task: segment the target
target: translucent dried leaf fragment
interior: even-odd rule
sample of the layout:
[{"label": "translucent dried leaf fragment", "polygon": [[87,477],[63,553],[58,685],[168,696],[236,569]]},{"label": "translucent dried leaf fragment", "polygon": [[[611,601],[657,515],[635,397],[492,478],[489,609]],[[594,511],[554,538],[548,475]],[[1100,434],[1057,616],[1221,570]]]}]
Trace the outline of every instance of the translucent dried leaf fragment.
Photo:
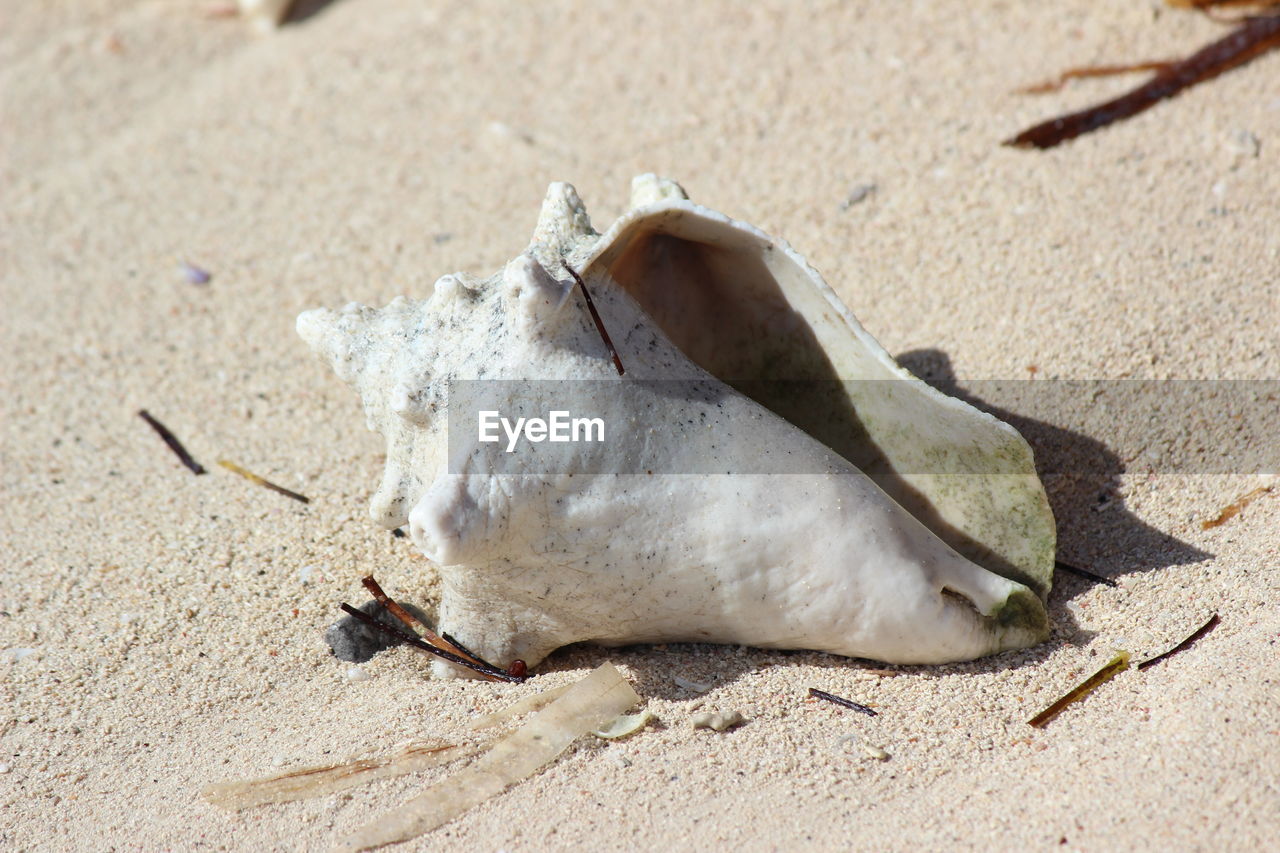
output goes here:
[{"label": "translucent dried leaf fragment", "polygon": [[585,678],[574,684],[561,696],[470,766],[434,785],[401,807],[343,840],[337,849],[350,850],[370,849],[416,837],[441,825],[536,772],[561,754],[575,739],[606,723],[639,701],[639,697],[612,664],[606,662]]},{"label": "translucent dried leaf fragment", "polygon": [[540,710],[565,693],[574,684],[566,684],[551,689],[539,692],[523,698],[500,710],[477,718],[469,724],[469,728],[474,731],[478,731],[493,727],[516,717],[535,711]]},{"label": "translucent dried leaf fragment", "polygon": [[438,766],[475,754],[483,747],[417,742],[411,742],[395,754],[382,758],[361,759],[338,765],[305,768],[261,779],[239,782],[225,782],[210,784],[202,792],[203,798],[214,805],[234,810],[268,804],[289,802],[329,794],[378,779],[392,777]]}]

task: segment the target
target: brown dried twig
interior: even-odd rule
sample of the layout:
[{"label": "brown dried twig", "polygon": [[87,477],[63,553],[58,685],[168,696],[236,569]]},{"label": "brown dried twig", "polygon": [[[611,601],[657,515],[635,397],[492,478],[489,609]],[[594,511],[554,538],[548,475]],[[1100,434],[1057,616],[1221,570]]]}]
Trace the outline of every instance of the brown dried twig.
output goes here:
[{"label": "brown dried twig", "polygon": [[411,646],[481,674],[492,679],[520,683],[526,680],[526,676],[517,676],[490,665],[477,664],[470,660],[431,645],[417,635],[380,621],[345,603],[341,603],[340,608],[350,616],[374,629],[390,635]]},{"label": "brown dried twig", "polygon": [[1083,79],[1103,77],[1145,71],[1161,71],[1172,65],[1172,61],[1163,61],[1148,61],[1129,64],[1084,66],[1067,69],[1054,78],[1035,84],[1028,85],[1015,90],[1015,94],[1048,94],[1062,89],[1068,81],[1075,79]]},{"label": "brown dried twig", "polygon": [[1242,496],[1231,504],[1222,509],[1216,517],[1201,523],[1202,530],[1207,530],[1219,526],[1239,514],[1242,510],[1259,497],[1272,491],[1275,486],[1267,485],[1255,489]]},{"label": "brown dried twig", "polygon": [[[357,620],[381,632],[389,635],[415,648],[476,672],[489,679],[521,683],[527,679],[527,666],[523,660],[514,660],[506,671],[491,664],[473,653],[447,635],[441,637],[386,594],[372,576],[366,576],[361,582],[376,600],[404,624],[405,630],[383,622],[345,603],[340,604],[341,609]],[[422,630],[425,636],[420,636],[417,632],[418,628]]]},{"label": "brown dried twig", "polygon": [[[1159,69],[1146,83],[1118,97],[1080,111],[1060,116],[1027,129],[1004,143],[1008,146],[1045,149],[1135,115],[1191,86],[1214,78],[1263,54],[1280,45],[1280,13],[1245,17],[1232,32],[1179,61],[1155,64]],[[1075,76],[1082,76],[1083,69],[1075,69]]]},{"label": "brown dried twig", "polygon": [[424,639],[432,645],[468,659],[483,666],[492,666],[455,643],[439,636],[424,623],[396,602],[387,596],[372,575],[363,578],[362,583],[372,596],[407,627],[411,631],[420,630]]}]

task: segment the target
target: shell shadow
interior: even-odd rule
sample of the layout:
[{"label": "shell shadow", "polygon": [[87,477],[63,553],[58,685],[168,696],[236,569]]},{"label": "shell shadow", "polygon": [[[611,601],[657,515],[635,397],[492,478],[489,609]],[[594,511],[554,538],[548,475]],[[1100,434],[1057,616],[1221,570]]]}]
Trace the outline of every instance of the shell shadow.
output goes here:
[{"label": "shell shadow", "polygon": [[[839,679],[841,673],[870,669],[895,671],[900,674],[936,677],[959,674],[997,673],[1040,664],[1065,644],[1084,647],[1093,634],[1081,629],[1072,613],[1064,605],[1069,596],[1053,591],[1049,606],[1053,634],[1046,642],[1027,649],[1013,650],[975,660],[948,664],[898,665],[807,650],[779,650],[729,645],[672,642],[658,646],[635,645],[604,647],[587,642],[571,644],[555,651],[534,670],[534,674],[591,669],[608,660],[627,666],[632,685],[642,697],[674,701],[717,700],[717,690],[764,671],[800,668],[821,670],[822,676],[814,675],[811,686],[832,690],[831,678]],[[676,677],[705,684],[711,689],[705,694],[681,685]],[[797,694],[798,701],[808,694]]]},{"label": "shell shadow", "polygon": [[[1101,440],[1005,409],[962,388],[946,353],[935,349],[920,349],[896,355],[898,362],[926,383],[1014,426],[1032,446],[1038,473],[1044,485],[1057,522],[1059,559],[1109,578],[1204,561],[1214,556],[1147,524],[1127,510],[1118,489],[1125,462]],[[1055,582],[1062,582],[1065,574],[1057,572]]]},{"label": "shell shadow", "polygon": [[337,0],[294,0],[282,23],[286,25],[297,24],[302,22],[319,14]]}]

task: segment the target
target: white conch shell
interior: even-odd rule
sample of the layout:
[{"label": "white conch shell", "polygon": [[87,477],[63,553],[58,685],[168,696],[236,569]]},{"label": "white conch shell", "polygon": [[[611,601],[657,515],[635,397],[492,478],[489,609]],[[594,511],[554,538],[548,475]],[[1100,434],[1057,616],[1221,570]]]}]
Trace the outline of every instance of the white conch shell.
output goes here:
[{"label": "white conch shell", "polygon": [[[486,282],[456,274],[439,279],[429,300],[305,312],[298,320],[299,333],[362,396],[369,425],[388,439],[387,469],[370,511],[386,527],[408,524],[412,540],[440,569],[443,588],[439,624],[480,655],[501,665],[519,657],[532,665],[563,644],[587,640],[608,644],[687,640],[818,650],[901,663],[958,661],[1036,643],[1048,634],[1044,606],[1053,564],[1053,521],[1026,444],[1011,427],[923,384],[894,363],[798,254],[755,229],[690,202],[676,183],[642,175],[633,184],[633,208],[602,237],[593,231],[578,195],[566,183],[551,186],[530,249]],[[616,416],[610,445],[572,445],[561,469],[524,474],[496,473],[473,431],[446,439],[447,386],[470,380],[594,380],[592,401]],[[580,269],[628,372],[620,378],[562,262]],[[603,452],[627,461],[627,472],[593,476]],[[672,473],[740,470],[744,450],[763,473]],[[681,393],[664,393],[655,380],[691,380]],[[720,378],[760,398],[759,403],[719,382]]]}]

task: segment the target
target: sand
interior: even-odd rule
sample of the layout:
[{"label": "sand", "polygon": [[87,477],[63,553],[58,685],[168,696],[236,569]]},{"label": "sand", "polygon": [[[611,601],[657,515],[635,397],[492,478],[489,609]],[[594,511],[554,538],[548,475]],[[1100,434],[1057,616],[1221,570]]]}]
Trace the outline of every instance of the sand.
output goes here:
[{"label": "sand", "polygon": [[[1263,482],[1258,464],[1167,467],[1116,447],[1115,436],[1144,433],[1140,413],[1123,405],[1094,407],[1083,432],[1043,423],[1033,440],[1060,525],[1061,556],[1118,580],[1116,589],[1060,574],[1050,600],[1055,634],[1044,646],[964,665],[892,668],[816,654],[691,645],[562,651],[521,687],[430,680],[422,658],[398,649],[365,665],[368,680],[352,681],[320,640],[340,601],[364,601],[358,577],[374,571],[391,593],[430,608],[439,590],[410,544],[372,525],[364,509],[382,468],[380,439],[365,431],[356,400],[294,336],[294,315],[307,307],[422,293],[442,272],[495,270],[525,245],[548,181],[573,181],[601,225],[622,210],[631,175],[652,170],[679,179],[695,199],[766,229],[803,251],[890,352],[930,379],[1273,379],[1280,375],[1280,99],[1274,86],[1280,55],[1269,56],[1121,125],[1044,154],[997,144],[1028,124],[1119,91],[1130,81],[1088,81],[1038,99],[1011,93],[1066,66],[1185,53],[1221,33],[1221,25],[1144,0],[940,3],[431,3],[337,0],[265,39],[193,2],[10,3],[0,33],[0,299],[0,584],[0,650],[0,678],[0,847],[6,850],[321,849],[444,775],[439,770],[305,802],[227,814],[198,798],[202,785],[328,762],[418,738],[461,739],[469,718],[613,660],[662,722],[627,741],[579,743],[546,771],[403,849],[1200,849],[1263,849],[1280,833],[1280,489],[1213,530],[1200,523]],[[1215,611],[1222,623],[1191,649],[1143,672],[1128,671],[1039,731],[1025,720],[1123,647],[1142,659],[1177,641]],[[170,426],[210,473],[193,477],[135,414],[144,407]],[[224,457],[311,497],[305,507],[217,467]],[[1231,423],[1209,411],[1186,441],[1211,449],[1232,438]],[[698,710],[739,710],[749,722],[722,734],[690,727]],[[806,699],[810,685],[877,706],[874,719]],[[675,676],[714,684],[702,697],[675,685]],[[211,272],[207,285],[188,282],[182,260]],[[890,753],[876,761],[849,734]]]}]

